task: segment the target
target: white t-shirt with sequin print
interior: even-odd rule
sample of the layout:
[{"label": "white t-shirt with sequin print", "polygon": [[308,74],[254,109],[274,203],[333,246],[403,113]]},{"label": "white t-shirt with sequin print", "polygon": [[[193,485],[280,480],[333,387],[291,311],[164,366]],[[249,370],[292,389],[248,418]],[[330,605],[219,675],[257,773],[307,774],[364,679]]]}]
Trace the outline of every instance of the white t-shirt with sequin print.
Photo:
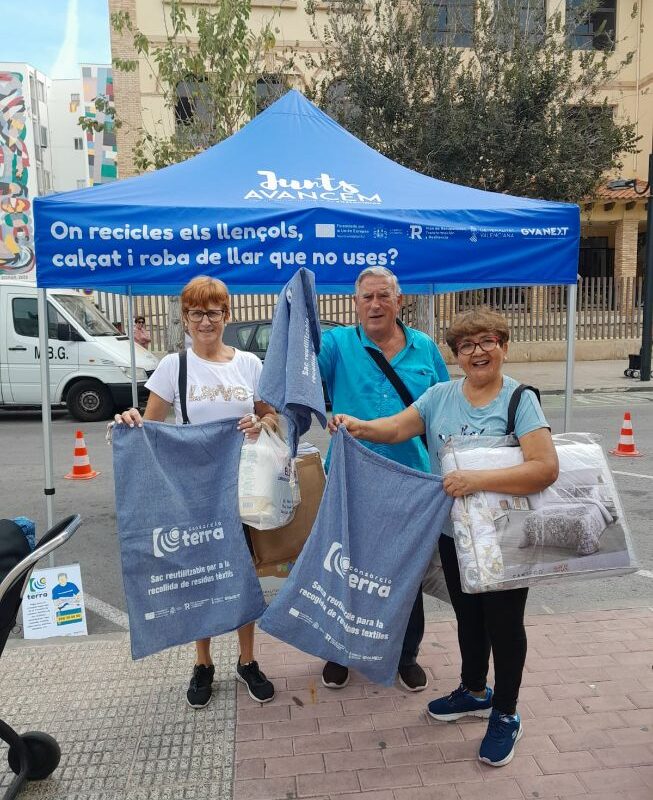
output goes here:
[{"label": "white t-shirt with sequin print", "polygon": [[[241,417],[254,412],[254,402],[259,400],[258,386],[263,364],[257,356],[234,348],[235,354],[231,361],[222,363],[205,360],[196,355],[192,349],[187,349],[187,414],[191,423],[201,423]],[[168,354],[161,361],[144,386],[173,405],[177,424],[183,424],[178,387],[179,367],[179,354]]]}]

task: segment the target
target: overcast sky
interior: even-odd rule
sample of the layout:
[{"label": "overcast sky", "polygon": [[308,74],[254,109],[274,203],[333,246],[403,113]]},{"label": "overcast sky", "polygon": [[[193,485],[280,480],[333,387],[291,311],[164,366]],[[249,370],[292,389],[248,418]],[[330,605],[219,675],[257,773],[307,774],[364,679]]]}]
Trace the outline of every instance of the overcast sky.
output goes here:
[{"label": "overcast sky", "polygon": [[110,63],[108,0],[0,0],[0,17],[2,29],[1,61],[27,62],[52,78],[73,78],[79,76],[78,63]]}]

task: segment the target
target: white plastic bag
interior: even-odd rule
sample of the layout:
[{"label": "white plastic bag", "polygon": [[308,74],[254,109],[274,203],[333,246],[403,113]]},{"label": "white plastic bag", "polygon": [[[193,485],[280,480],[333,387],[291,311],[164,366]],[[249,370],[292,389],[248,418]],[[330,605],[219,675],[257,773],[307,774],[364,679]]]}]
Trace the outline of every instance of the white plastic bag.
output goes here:
[{"label": "white plastic bag", "polygon": [[299,487],[294,462],[290,455],[289,447],[278,435],[264,427],[256,441],[245,440],[242,446],[239,468],[238,490],[240,515],[242,522],[260,530],[272,530],[286,525],[293,519],[296,508],[300,501]]}]

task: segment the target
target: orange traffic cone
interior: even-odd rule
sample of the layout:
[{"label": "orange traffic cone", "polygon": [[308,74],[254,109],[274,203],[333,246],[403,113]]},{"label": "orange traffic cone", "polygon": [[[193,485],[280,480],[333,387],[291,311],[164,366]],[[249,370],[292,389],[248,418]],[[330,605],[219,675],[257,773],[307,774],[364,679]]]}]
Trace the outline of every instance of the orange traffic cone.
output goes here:
[{"label": "orange traffic cone", "polygon": [[619,440],[616,448],[610,451],[610,454],[622,457],[635,457],[643,455],[637,450],[634,439],[630,412],[625,412]]},{"label": "orange traffic cone", "polygon": [[65,479],[78,480],[87,480],[95,477],[101,473],[92,469],[90,463],[82,431],[78,430],[76,433],[76,439],[74,453],[74,462],[71,472],[65,475]]}]

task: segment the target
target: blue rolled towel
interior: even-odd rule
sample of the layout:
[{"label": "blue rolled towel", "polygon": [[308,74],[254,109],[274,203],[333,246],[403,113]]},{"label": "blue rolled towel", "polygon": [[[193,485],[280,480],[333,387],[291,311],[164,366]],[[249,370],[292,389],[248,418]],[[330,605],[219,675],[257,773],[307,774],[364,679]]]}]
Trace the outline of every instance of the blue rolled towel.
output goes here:
[{"label": "blue rolled towel", "polygon": [[315,288],[315,274],[308,269],[300,268],[279,294],[274,315],[270,339],[259,384],[259,396],[283,414],[288,422],[288,441],[292,457],[296,456],[300,436],[310,430],[312,413],[316,416],[322,427],[326,427],[327,418],[321,377],[317,361],[321,342],[321,333]]}]

